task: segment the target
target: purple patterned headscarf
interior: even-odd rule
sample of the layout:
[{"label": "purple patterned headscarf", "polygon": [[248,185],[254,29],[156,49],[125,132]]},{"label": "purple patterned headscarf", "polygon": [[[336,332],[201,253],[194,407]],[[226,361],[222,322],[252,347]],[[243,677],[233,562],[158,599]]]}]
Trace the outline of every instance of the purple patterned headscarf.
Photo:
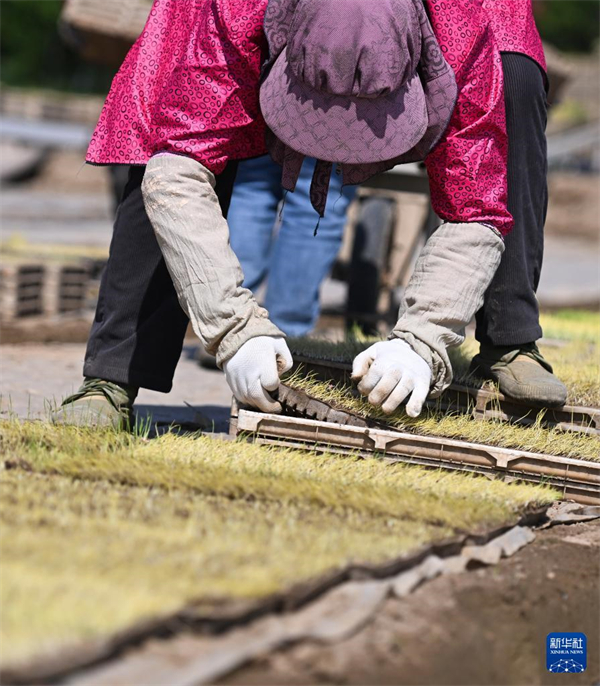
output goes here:
[{"label": "purple patterned headscarf", "polygon": [[264,24],[270,53],[263,75],[260,97],[262,112],[268,127],[267,143],[272,157],[283,166],[282,187],[293,191],[305,156],[318,159],[311,189],[311,202],[322,217],[324,212],[332,166],[335,162],[341,169],[344,184],[357,184],[400,163],[423,160],[440,139],[448,124],[456,101],[457,89],[454,73],[443,57],[421,0],[269,0]]}]

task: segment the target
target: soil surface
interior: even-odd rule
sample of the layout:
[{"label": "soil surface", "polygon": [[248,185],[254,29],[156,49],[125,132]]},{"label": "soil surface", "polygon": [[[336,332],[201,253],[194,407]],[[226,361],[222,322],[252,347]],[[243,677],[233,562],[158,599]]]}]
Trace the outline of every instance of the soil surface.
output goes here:
[{"label": "soil surface", "polygon": [[[277,652],[251,664],[221,682],[230,686],[250,686],[327,684],[396,685],[530,685],[597,684],[600,680],[599,654],[600,580],[600,523],[594,522],[560,527],[538,532],[536,541],[511,558],[493,567],[438,579],[424,585],[408,598],[388,600],[375,620],[350,639],[334,645],[304,643]],[[583,674],[550,674],[545,669],[545,644],[547,633],[560,631],[584,632],[588,639],[588,668]]]},{"label": "soil surface", "polygon": [[[83,378],[83,362],[86,346],[82,344],[28,344],[24,345],[0,345],[0,376],[2,383],[0,390],[0,419],[15,416],[26,419],[45,419],[49,409],[78,388]],[[215,423],[215,430],[219,432],[226,431],[231,407],[231,393],[221,371],[201,368],[195,359],[196,345],[186,345],[175,374],[173,389],[168,394],[142,389],[138,396],[135,407],[140,416],[152,415],[154,421],[164,423],[198,423],[197,410],[203,419]]]}]

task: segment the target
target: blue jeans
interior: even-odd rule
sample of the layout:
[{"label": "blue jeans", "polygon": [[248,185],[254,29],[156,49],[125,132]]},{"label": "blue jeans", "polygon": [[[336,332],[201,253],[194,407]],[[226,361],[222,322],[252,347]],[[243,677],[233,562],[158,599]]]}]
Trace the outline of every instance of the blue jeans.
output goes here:
[{"label": "blue jeans", "polygon": [[314,233],[319,217],[310,204],[309,194],[315,160],[305,160],[295,193],[287,193],[278,232],[278,206],[285,196],[280,184],[282,168],[267,156],[240,162],[228,217],[232,247],[241,263],[245,278],[244,285],[254,292],[267,280],[266,294],[264,303],[273,322],[289,336],[303,336],[314,328],[319,314],[319,293],[321,284],[330,272],[342,242],[347,210],[357,191],[356,186],[341,188],[341,177],[332,173],[326,212],[320,223],[317,237]]}]

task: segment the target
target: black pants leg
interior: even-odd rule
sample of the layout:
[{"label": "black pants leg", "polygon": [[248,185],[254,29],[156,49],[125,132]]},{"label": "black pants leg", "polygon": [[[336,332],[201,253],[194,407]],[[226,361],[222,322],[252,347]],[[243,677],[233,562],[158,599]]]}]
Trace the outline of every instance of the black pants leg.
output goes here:
[{"label": "black pants leg", "polygon": [[[108,261],[102,278],[96,314],[88,342],[83,375],[164,392],[170,391],[174,372],[181,353],[188,320],[180,306],[169,274],[151,224],[145,211],[141,189],[145,167],[131,167],[128,181],[116,217]],[[233,162],[217,179],[216,191],[225,217],[229,206],[237,165]]]},{"label": "black pants leg", "polygon": [[499,268],[486,294],[484,305],[477,315],[476,338],[485,345],[504,346],[529,343],[541,338],[542,332],[539,323],[539,311],[536,296],[543,259],[543,234],[548,202],[547,179],[547,149],[545,132],[547,115],[545,80],[541,69],[531,58],[515,53],[502,53],[504,74],[507,126],[509,142],[508,175],[508,207],[515,220],[514,228],[506,238],[506,248]]}]

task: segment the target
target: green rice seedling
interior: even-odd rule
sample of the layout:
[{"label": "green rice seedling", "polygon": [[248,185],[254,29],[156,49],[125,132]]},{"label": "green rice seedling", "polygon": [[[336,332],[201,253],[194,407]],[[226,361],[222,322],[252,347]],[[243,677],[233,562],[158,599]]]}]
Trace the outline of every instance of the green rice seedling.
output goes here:
[{"label": "green rice seedling", "polygon": [[449,536],[452,530],[413,521],[409,527],[399,519],[363,516],[351,510],[343,513],[301,504],[266,502],[197,495],[190,491],[139,488],[10,470],[2,475],[2,525],[7,531],[0,542],[2,581],[0,592],[2,610],[1,639],[3,664],[22,660],[35,653],[46,653],[125,628],[136,621],[172,613],[194,601],[197,611],[227,600],[260,598],[354,562],[380,563],[434,539]]},{"label": "green rice seedling", "polygon": [[429,410],[424,410],[419,418],[410,418],[402,408],[389,415],[370,404],[348,384],[322,381],[303,374],[301,369],[285,380],[287,384],[337,408],[380,421],[399,431],[464,440],[479,443],[579,459],[600,460],[600,442],[597,437],[574,432],[567,432],[542,426],[540,416],[535,424],[525,427],[490,419],[478,422],[468,415]]},{"label": "green rice seedling", "polygon": [[[197,493],[235,498],[269,499],[284,502],[308,501],[318,506],[341,509],[356,509],[377,514],[426,517],[433,522],[453,525],[466,531],[472,524],[467,515],[462,519],[459,504],[479,496],[482,482],[451,473],[397,468],[391,469],[382,461],[306,453],[302,451],[269,448],[244,442],[224,442],[201,436],[179,436],[167,434],[153,440],[138,439],[130,434],[55,426],[40,422],[23,425],[17,422],[0,423],[2,431],[0,454],[5,460],[25,461],[29,470],[79,479],[106,481],[117,484],[169,489],[190,489]],[[492,487],[484,491],[489,506],[493,493]]]},{"label": "green rice seedling", "polygon": [[0,422],[0,527],[0,555],[2,620],[0,638],[2,664],[20,662],[105,637],[136,622],[168,615],[192,603],[196,612],[217,611],[231,601],[259,599],[356,563],[380,564],[463,531],[486,531],[510,522],[529,509],[555,500],[559,495],[547,487],[505,483],[473,476],[388,464],[380,460],[307,453],[202,437],[166,435],[153,440],[131,434],[54,426],[43,422]]}]

